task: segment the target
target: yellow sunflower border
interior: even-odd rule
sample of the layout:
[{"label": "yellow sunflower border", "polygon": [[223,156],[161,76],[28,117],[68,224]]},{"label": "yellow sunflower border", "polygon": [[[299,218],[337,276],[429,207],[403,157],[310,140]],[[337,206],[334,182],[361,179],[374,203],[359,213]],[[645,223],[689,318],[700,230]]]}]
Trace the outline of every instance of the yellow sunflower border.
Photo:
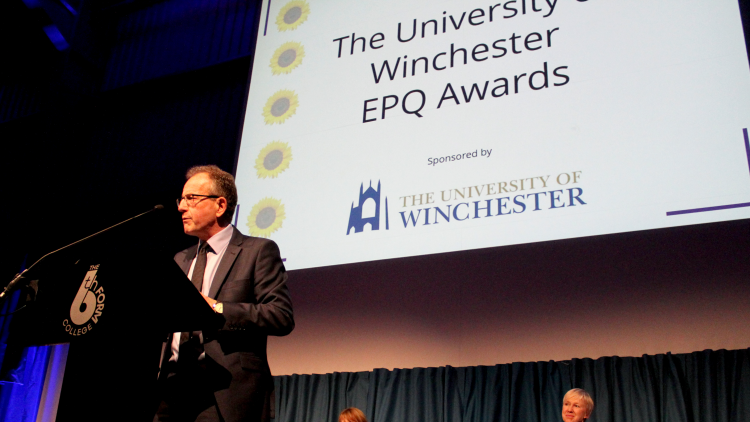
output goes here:
[{"label": "yellow sunflower border", "polygon": [[251,235],[255,236],[268,238],[274,232],[282,227],[282,223],[285,218],[284,206],[279,200],[272,198],[264,198],[253,207],[248,218],[247,225]]},{"label": "yellow sunflower border", "polygon": [[291,72],[295,68],[300,65],[305,54],[304,47],[299,42],[287,42],[282,45],[276,50],[271,59],[270,66],[274,75],[287,74]]},{"label": "yellow sunflower border", "polygon": [[255,167],[259,178],[275,178],[289,167],[292,156],[291,149],[286,142],[274,141],[265,146],[260,152],[255,162]]},{"label": "yellow sunflower border", "polygon": [[310,8],[307,2],[299,0],[293,0],[282,7],[277,17],[276,21],[279,31],[294,30],[307,20],[310,13]]},{"label": "yellow sunflower border", "polygon": [[276,124],[280,124],[284,122],[290,117],[295,114],[298,103],[298,98],[294,91],[288,90],[280,90],[270,97],[264,107],[263,112],[265,123],[269,125]]}]

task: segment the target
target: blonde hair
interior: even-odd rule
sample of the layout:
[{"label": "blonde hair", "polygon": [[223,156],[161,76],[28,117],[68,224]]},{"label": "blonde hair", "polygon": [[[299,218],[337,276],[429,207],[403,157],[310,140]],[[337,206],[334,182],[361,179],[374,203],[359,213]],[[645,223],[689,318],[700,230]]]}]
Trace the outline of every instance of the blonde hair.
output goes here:
[{"label": "blonde hair", "polygon": [[339,422],[368,422],[363,412],[359,409],[355,407],[350,407],[345,409],[340,413],[339,418]]},{"label": "blonde hair", "polygon": [[582,389],[578,388],[573,388],[567,392],[563,398],[563,403],[570,397],[576,398],[580,399],[583,403],[585,407],[586,419],[590,416],[594,408],[594,402],[590,394],[586,391]]}]

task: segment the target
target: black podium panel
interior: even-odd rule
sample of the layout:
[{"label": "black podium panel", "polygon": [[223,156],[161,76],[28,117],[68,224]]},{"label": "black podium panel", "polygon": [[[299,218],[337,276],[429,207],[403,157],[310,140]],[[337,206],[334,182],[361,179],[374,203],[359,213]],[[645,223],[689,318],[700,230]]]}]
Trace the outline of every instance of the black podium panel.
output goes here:
[{"label": "black podium panel", "polygon": [[75,420],[80,422],[110,420],[145,421],[152,419],[156,405],[155,390],[162,345],[171,332],[199,330],[215,319],[214,312],[174,261],[172,254],[162,252],[158,246],[159,231],[153,220],[143,219],[137,223],[129,223],[47,257],[28,274],[36,289],[35,298],[13,317],[8,349],[21,350],[21,346],[70,343],[57,417],[59,421]]},{"label": "black podium panel", "polygon": [[161,338],[170,332],[194,330],[214,314],[175,262],[168,256],[147,255],[135,260],[132,255],[127,257],[107,256],[107,250],[97,253],[86,252],[79,257],[72,253],[72,258],[65,259],[40,273],[36,299],[16,316],[12,341],[27,345],[55,344],[82,341],[99,341],[111,336],[118,336],[127,331],[142,337]]}]

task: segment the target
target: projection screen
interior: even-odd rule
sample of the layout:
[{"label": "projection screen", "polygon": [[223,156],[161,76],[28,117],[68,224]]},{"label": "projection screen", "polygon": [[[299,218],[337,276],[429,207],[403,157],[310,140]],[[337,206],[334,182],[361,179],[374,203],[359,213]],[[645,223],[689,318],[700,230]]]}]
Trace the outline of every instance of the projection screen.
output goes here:
[{"label": "projection screen", "polygon": [[245,234],[272,238],[281,245],[287,270],[749,218],[750,214],[750,69],[737,0],[695,1],[514,0],[505,2],[400,0],[320,1],[266,0],[262,9],[236,176],[240,200],[237,227]]}]

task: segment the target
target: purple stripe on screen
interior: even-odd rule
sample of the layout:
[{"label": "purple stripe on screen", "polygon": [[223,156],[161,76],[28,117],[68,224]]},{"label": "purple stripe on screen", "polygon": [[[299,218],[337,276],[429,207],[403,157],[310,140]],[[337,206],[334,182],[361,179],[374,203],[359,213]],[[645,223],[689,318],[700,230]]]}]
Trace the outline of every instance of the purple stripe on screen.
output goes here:
[{"label": "purple stripe on screen", "polygon": [[748,159],[748,169],[750,172],[750,139],[748,135],[748,129],[744,127],[743,131],[745,143],[747,159]]},{"label": "purple stripe on screen", "polygon": [[[750,207],[750,202],[748,203],[743,203],[719,206],[700,208],[676,211],[667,212],[666,215],[671,216],[685,214],[714,211],[721,210],[737,208]],[[748,163],[748,169],[750,172],[750,139],[748,135],[748,129],[744,128],[743,130],[746,152]]]},{"label": "purple stripe on screen", "polygon": [[712,211],[729,209],[746,207],[750,207],[750,202],[744,203],[727,205],[701,208],[684,210],[668,212],[665,214],[668,216],[695,213]]},{"label": "purple stripe on screen", "polygon": [[265,21],[264,32],[264,36],[266,36],[268,24],[268,21],[270,12],[271,0],[268,0],[267,8],[267,12]]}]

